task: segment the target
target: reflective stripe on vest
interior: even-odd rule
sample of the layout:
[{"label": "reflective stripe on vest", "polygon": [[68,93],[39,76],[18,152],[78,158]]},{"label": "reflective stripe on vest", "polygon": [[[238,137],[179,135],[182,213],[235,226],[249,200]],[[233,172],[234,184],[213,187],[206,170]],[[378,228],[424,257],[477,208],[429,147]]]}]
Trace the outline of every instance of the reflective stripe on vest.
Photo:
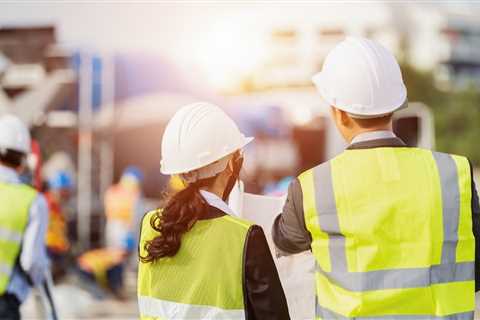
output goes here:
[{"label": "reflective stripe on vest", "polygon": [[[243,289],[243,254],[246,237],[251,224],[239,218],[226,215],[218,218],[197,221],[191,229],[182,236],[182,242],[179,250],[175,256],[160,259],[154,263],[139,263],[138,298],[141,319],[245,319]],[[151,212],[143,219],[140,244],[140,256],[146,256],[145,242],[153,239],[159,233],[152,229],[150,222],[155,212]]]},{"label": "reflective stripe on vest", "polygon": [[11,270],[11,269],[10,265],[0,262],[0,273],[8,276]]},{"label": "reflective stripe on vest", "polygon": [[[352,303],[351,307],[346,306],[343,310],[352,310],[356,319],[368,319],[368,316],[378,316],[379,309],[389,313],[389,308],[380,306],[375,309],[373,303],[384,304],[382,293],[392,298],[397,294],[399,298],[397,304],[404,299],[402,290],[411,294],[427,294],[421,291],[432,286],[440,285],[439,293],[445,291],[444,285],[451,285],[452,300],[464,298],[455,296],[455,292],[461,292],[467,295],[471,294],[468,308],[446,318],[441,314],[437,315],[439,319],[472,319],[474,278],[473,246],[467,246],[462,241],[462,251],[460,255],[464,261],[457,261],[457,249],[459,242],[459,227],[464,234],[465,243],[472,241],[473,236],[468,229],[469,221],[464,222],[460,227],[461,215],[460,202],[467,199],[470,191],[469,168],[467,160],[458,156],[456,160],[448,154],[434,153],[428,155],[435,160],[431,163],[439,169],[437,174],[440,181],[442,210],[439,219],[443,219],[443,228],[444,240],[441,247],[441,261],[437,264],[431,262],[428,267],[405,267],[390,269],[348,271],[347,250],[355,246],[355,235],[346,235],[340,228],[338,206],[342,204],[344,213],[349,204],[344,193],[335,190],[332,174],[332,162],[327,162],[299,176],[304,196],[305,217],[307,226],[313,238],[312,247],[317,263],[317,286],[324,286],[320,294],[332,303],[336,298],[324,295],[327,287],[340,291],[344,290],[364,294],[369,304],[369,309],[377,314],[370,314],[361,303],[363,296],[354,301],[344,301],[344,303]],[[321,301],[320,296],[317,300],[317,316],[326,319],[349,319],[345,316],[326,308],[329,304]],[[409,313],[394,315],[388,314],[389,319],[438,319],[431,315],[423,315],[424,310],[417,315]],[[373,159],[386,157],[395,162],[395,157],[403,155],[389,149],[369,151],[376,153],[370,155]],[[390,173],[386,172],[387,179],[399,180],[398,172]],[[464,204],[462,208],[462,217],[472,220]],[[374,255],[369,250],[376,249],[373,241],[370,247],[361,252]],[[444,303],[445,297],[434,297],[439,299],[439,303]],[[457,165],[462,173],[462,180],[458,176]],[[341,170],[341,164],[344,159],[340,159],[337,164]],[[426,156],[420,150],[419,157]],[[384,319],[386,315],[380,312],[381,318]],[[337,181],[336,185],[341,187],[342,183]],[[387,234],[395,230],[386,230]],[[338,196],[343,203],[338,203]],[[336,179],[341,179],[341,175]]]},{"label": "reflective stripe on vest", "polygon": [[244,309],[236,310],[228,310],[210,306],[192,305],[173,302],[157,299],[151,297],[139,296],[139,308],[140,314],[161,319],[187,319],[196,320],[205,319],[205,320],[212,319],[237,320],[245,319],[245,314]]},{"label": "reflective stripe on vest", "polygon": [[0,241],[12,242],[16,243],[20,243],[22,240],[22,233],[4,228],[0,226]]},{"label": "reflective stripe on vest", "polygon": [[0,296],[4,293],[7,288],[16,261],[21,248],[21,244],[24,230],[28,220],[29,207],[37,194],[35,190],[25,185],[0,183]]},{"label": "reflective stripe on vest", "polygon": [[[469,320],[473,319],[474,315],[474,311],[465,312],[446,316],[419,315],[383,315],[380,317],[355,317],[354,320]],[[316,311],[317,317],[320,316],[320,319],[330,319],[347,320],[352,319],[341,315],[321,306],[317,302],[316,307]]]},{"label": "reflective stripe on vest", "polygon": [[[22,240],[22,234],[18,232],[10,230],[0,227],[0,241],[17,244],[19,246]],[[12,270],[12,267],[10,263],[8,264],[1,261],[0,262],[0,271],[1,277],[9,277],[10,274]]]}]

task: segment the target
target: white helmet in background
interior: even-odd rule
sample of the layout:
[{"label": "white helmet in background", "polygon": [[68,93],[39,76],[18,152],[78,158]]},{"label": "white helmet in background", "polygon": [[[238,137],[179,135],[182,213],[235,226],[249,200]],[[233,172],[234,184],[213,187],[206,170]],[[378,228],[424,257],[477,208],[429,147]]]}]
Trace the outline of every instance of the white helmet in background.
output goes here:
[{"label": "white helmet in background", "polygon": [[323,65],[322,71],[315,75],[312,80],[322,96],[330,105],[347,112],[354,118],[374,118],[389,114],[408,105],[407,94],[399,66],[393,54],[381,45],[369,39],[358,37],[348,37],[334,48],[327,56]]},{"label": "white helmet in background", "polygon": [[0,150],[4,150],[8,149],[12,150],[26,154],[30,153],[31,144],[31,140],[29,131],[27,127],[20,119],[12,115],[8,114],[0,117]]},{"label": "white helmet in background", "polygon": [[199,102],[182,107],[172,118],[167,125],[162,140],[162,146],[161,173],[166,174],[181,174],[186,181],[190,182],[215,176],[226,168],[231,154],[245,146],[253,140],[244,136],[230,117],[218,106],[204,102]]}]

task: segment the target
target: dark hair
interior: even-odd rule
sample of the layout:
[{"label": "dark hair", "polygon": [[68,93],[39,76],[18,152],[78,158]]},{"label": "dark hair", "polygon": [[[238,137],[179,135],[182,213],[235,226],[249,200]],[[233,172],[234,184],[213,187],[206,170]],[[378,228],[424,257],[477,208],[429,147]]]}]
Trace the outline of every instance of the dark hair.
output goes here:
[{"label": "dark hair", "polygon": [[20,166],[24,162],[26,155],[23,153],[15,150],[7,149],[5,150],[0,150],[0,161],[4,164],[9,167],[16,168]]},{"label": "dark hair", "polygon": [[154,238],[146,242],[144,248],[147,253],[145,257],[140,255],[140,260],[145,263],[154,262],[163,257],[172,257],[180,250],[182,236],[192,228],[203,212],[207,209],[208,205],[199,191],[199,187],[208,184],[212,180],[208,179],[190,184],[184,189],[174,194],[168,200],[164,208],[157,210],[150,220],[150,226],[160,234]]}]

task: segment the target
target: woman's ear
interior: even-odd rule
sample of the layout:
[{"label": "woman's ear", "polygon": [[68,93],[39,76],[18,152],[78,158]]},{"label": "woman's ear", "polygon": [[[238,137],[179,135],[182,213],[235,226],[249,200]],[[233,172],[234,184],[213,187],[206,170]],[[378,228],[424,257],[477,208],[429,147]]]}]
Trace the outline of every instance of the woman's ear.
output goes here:
[{"label": "woman's ear", "polygon": [[353,123],[351,117],[345,111],[337,109],[339,114],[339,117],[341,122],[344,127],[351,128]]}]

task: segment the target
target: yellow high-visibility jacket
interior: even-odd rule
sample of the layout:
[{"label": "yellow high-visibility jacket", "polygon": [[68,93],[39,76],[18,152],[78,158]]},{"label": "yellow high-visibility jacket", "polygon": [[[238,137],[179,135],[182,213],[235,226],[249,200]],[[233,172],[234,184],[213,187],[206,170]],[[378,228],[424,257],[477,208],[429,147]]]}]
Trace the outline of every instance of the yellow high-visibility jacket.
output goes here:
[{"label": "yellow high-visibility jacket", "polygon": [[311,247],[316,261],[316,292],[317,298],[316,319],[454,319],[473,319],[475,286],[474,277],[475,244],[472,228],[471,193],[471,176],[468,160],[463,157],[414,148],[386,148],[347,150],[332,160],[303,173],[299,178],[303,194],[303,201],[306,226],[312,237]]},{"label": "yellow high-visibility jacket", "polygon": [[[243,287],[242,279],[243,275],[243,258],[244,246],[251,223],[236,217],[225,215],[214,219],[198,220],[189,232],[183,235],[180,249],[174,257],[167,257],[153,263],[140,263],[138,279],[138,299],[141,319],[241,319],[245,319]],[[140,244],[140,255],[145,257],[146,253],[144,246],[145,242],[154,238],[158,233],[150,227],[150,219],[155,210],[144,216]]]},{"label": "yellow high-visibility jacket", "polygon": [[0,296],[6,291],[16,262],[21,249],[21,245],[25,228],[28,222],[29,216],[29,209],[31,204],[37,195],[37,191],[28,186],[19,184],[12,184],[0,183]]}]

